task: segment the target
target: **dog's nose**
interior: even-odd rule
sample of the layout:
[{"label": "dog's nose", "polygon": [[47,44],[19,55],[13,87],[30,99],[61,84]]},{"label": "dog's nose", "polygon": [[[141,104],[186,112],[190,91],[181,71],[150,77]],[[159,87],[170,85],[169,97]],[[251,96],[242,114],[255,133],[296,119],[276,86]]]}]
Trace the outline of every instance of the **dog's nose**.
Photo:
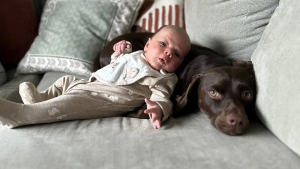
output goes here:
[{"label": "dog's nose", "polygon": [[227,114],[226,121],[228,125],[229,128],[229,125],[231,129],[228,131],[227,132],[228,134],[233,135],[238,135],[244,133],[247,129],[249,125],[249,121],[247,117],[244,117],[240,115],[234,114],[229,114],[228,116]]},{"label": "dog's nose", "polygon": [[238,126],[236,127],[240,126],[243,126],[243,122],[242,118],[236,115],[232,114],[231,114],[227,116],[227,123],[232,126]]}]

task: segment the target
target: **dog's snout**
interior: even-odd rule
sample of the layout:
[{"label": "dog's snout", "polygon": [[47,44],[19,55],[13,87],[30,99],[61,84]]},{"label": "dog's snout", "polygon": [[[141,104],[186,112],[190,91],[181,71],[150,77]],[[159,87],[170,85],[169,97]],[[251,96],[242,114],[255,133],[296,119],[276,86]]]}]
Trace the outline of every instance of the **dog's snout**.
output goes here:
[{"label": "dog's snout", "polygon": [[227,123],[232,126],[242,126],[243,124],[243,119],[240,117],[236,115],[231,114],[227,116]]},{"label": "dog's snout", "polygon": [[231,113],[226,115],[224,120],[225,120],[227,130],[225,131],[224,132],[230,135],[238,135],[243,133],[247,130],[249,123],[249,121],[246,115],[244,114]]}]

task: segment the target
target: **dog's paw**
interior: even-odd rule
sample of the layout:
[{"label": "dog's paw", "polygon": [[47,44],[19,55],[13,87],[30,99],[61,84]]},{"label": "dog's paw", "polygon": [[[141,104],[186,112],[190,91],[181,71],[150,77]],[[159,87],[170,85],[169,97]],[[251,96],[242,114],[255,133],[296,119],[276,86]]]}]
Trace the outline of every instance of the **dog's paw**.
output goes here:
[{"label": "dog's paw", "polygon": [[236,61],[232,63],[233,66],[240,67],[253,70],[253,65],[251,61]]}]

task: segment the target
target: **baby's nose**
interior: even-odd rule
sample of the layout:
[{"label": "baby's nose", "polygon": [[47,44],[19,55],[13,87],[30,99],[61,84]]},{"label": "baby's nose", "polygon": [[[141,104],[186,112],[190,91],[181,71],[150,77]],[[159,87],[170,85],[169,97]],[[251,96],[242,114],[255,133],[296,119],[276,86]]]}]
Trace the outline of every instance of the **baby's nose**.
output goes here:
[{"label": "baby's nose", "polygon": [[165,53],[168,57],[172,57],[172,50],[168,48],[165,49]]}]

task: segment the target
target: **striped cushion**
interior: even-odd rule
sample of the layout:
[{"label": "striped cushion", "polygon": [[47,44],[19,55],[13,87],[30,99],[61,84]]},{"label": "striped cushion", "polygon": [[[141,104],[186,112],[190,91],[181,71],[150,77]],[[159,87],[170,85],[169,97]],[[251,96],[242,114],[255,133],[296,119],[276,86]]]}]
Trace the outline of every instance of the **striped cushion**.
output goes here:
[{"label": "striped cushion", "polygon": [[182,0],[155,0],[152,6],[135,22],[136,30],[133,31],[140,32],[154,32],[162,26],[165,25],[176,25],[185,29],[184,16],[184,1]]}]

